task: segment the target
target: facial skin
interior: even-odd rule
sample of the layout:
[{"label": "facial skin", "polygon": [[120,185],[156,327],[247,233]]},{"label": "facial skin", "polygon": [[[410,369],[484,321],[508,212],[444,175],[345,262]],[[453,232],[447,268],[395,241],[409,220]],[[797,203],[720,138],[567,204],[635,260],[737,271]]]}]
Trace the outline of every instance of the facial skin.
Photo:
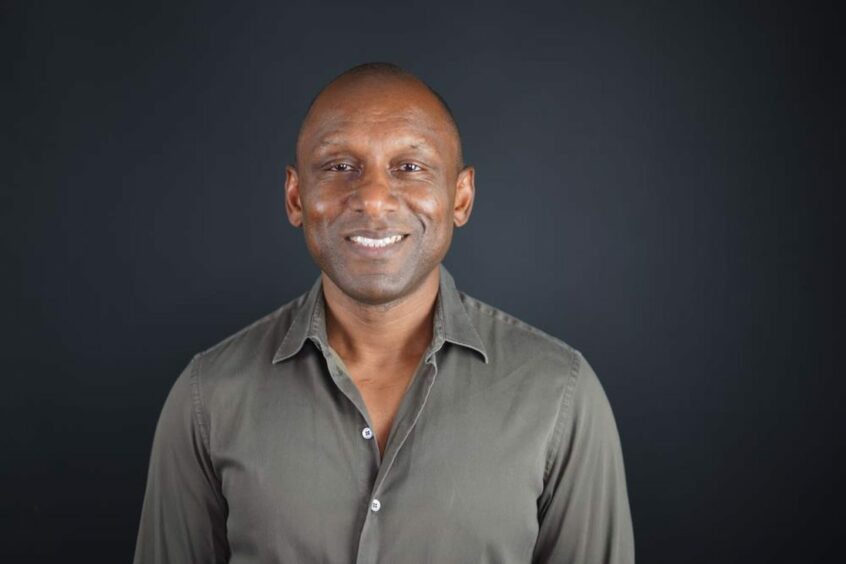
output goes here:
[{"label": "facial skin", "polygon": [[[308,250],[324,274],[345,294],[362,305],[388,305],[411,296],[427,278],[431,279],[450,246],[454,227],[468,222],[474,197],[474,168],[460,165],[460,141],[447,113],[426,86],[409,76],[342,77],[323,90],[304,121],[297,144],[297,164],[286,168],[286,209],[290,224],[303,229]],[[401,241],[375,249],[355,242],[351,237],[367,237],[364,243],[402,234]]]}]

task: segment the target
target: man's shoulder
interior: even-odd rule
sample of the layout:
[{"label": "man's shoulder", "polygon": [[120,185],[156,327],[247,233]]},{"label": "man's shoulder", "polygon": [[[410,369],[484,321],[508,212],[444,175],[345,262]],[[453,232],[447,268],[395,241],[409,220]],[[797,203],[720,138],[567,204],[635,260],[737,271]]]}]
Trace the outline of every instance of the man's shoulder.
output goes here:
[{"label": "man's shoulder", "polygon": [[246,368],[253,366],[270,366],[274,355],[279,345],[293,321],[294,316],[306,299],[307,292],[297,297],[196,354],[193,360],[202,366],[204,374],[208,371],[231,374],[244,373]]},{"label": "man's shoulder", "polygon": [[460,298],[486,349],[489,373],[495,379],[520,380],[521,396],[538,397],[531,392],[540,392],[543,397],[555,397],[568,406],[567,413],[580,409],[595,411],[610,410],[603,387],[595,371],[581,351],[562,340],[500,309],[459,291]]},{"label": "man's shoulder", "polygon": [[501,309],[460,291],[459,296],[471,321],[483,342],[491,364],[501,364],[530,363],[545,372],[568,373],[578,369],[582,356],[579,350],[562,340]]}]

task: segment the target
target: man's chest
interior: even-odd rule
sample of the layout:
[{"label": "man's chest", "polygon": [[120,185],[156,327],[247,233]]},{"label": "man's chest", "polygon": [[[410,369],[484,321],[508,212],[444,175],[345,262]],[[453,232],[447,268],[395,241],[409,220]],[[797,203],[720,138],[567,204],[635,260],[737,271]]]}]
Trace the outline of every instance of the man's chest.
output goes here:
[{"label": "man's chest", "polygon": [[[390,535],[398,540],[414,533],[425,538],[440,539],[443,552],[435,556],[450,559],[450,546],[479,544],[480,550],[492,543],[511,542],[514,547],[531,547],[537,528],[537,500],[543,488],[543,474],[548,446],[549,422],[518,403],[510,387],[494,386],[468,394],[457,394],[449,387],[421,376],[405,393],[393,398],[394,432],[381,458],[361,409],[336,387],[307,383],[306,387],[266,390],[250,398],[240,417],[219,422],[212,447],[215,465],[229,509],[228,528],[229,540],[259,546],[269,543],[276,551],[299,547],[304,551],[290,557],[332,559],[355,551],[370,539]],[[378,434],[388,419],[373,408],[370,423]],[[332,543],[323,543],[315,531],[333,535]],[[416,537],[404,539],[403,547],[417,543]]]}]

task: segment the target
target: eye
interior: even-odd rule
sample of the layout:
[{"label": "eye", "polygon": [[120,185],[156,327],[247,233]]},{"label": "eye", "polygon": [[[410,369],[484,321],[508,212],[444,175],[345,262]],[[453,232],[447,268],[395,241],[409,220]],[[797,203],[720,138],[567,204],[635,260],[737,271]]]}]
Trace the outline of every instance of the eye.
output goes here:
[{"label": "eye", "polygon": [[353,170],[353,166],[347,163],[342,162],[340,163],[336,163],[329,166],[327,170],[335,172],[349,172]]},{"label": "eye", "polygon": [[399,170],[403,172],[417,172],[422,170],[422,167],[414,163],[408,162],[400,165]]}]

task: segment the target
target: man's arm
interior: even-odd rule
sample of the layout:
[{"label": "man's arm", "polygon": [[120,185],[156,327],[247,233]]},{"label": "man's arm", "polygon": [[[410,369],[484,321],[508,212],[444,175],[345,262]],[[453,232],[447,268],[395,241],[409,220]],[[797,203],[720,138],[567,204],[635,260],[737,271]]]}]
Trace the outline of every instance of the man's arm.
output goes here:
[{"label": "man's arm", "polygon": [[155,433],[134,560],[135,564],[179,564],[225,562],[229,556],[225,527],[226,517],[226,505],[209,456],[208,428],[203,411],[200,390],[196,372],[196,356],[175,382],[164,404]]},{"label": "man's arm", "polygon": [[535,563],[612,564],[634,563],[634,541],[621,448],[616,425],[606,396],[593,370],[581,354],[577,353],[573,380],[564,398],[554,436],[554,446],[557,450],[550,466],[545,488],[539,501],[539,532],[533,558]]}]

